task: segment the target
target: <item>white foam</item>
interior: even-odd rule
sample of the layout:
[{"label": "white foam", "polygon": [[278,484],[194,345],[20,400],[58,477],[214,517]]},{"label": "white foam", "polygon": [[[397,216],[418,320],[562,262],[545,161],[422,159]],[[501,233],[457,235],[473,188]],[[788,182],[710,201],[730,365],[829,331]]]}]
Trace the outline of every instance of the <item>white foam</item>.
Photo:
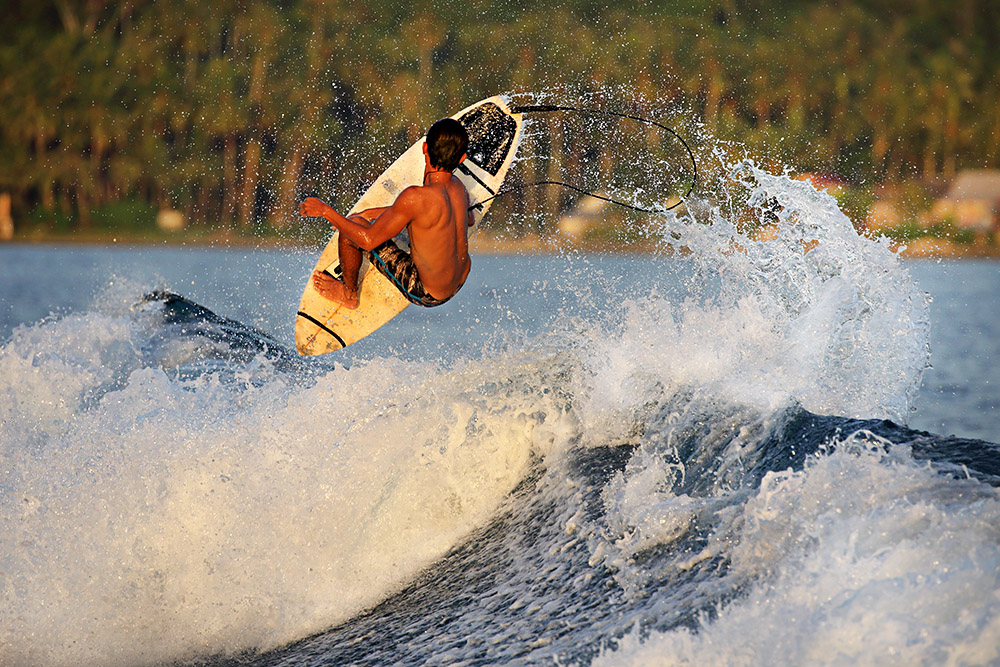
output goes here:
[{"label": "white foam", "polygon": [[[946,479],[913,460],[905,448],[872,446],[872,439],[860,434],[839,445],[834,452],[811,459],[805,471],[769,473],[754,497],[732,516],[719,516],[712,547],[731,560],[730,570],[718,584],[747,592],[719,610],[717,618],[703,619],[696,632],[685,629],[653,633],[642,641],[635,630],[616,647],[605,650],[595,665],[752,664],[994,664],[1000,657],[1000,493],[974,480]],[[637,514],[635,528],[646,535],[649,516]]]},{"label": "white foam", "polygon": [[[764,412],[794,402],[816,413],[868,418],[885,417],[904,423],[929,359],[927,301],[886,243],[860,237],[830,195],[815,190],[809,183],[767,173],[748,163],[739,163],[730,176],[746,183],[752,212],[762,218],[778,201],[776,239],[758,242],[741,233],[720,207],[702,215],[664,216],[662,233],[666,244],[695,251],[683,261],[690,264],[690,297],[682,303],[653,289],[652,293],[624,298],[617,313],[579,337],[588,368],[579,379],[585,433],[594,442],[603,443],[628,428],[637,409],[654,397],[691,389],[733,404],[752,405]],[[727,183],[731,197],[743,187]]]},{"label": "white foam", "polygon": [[[585,446],[633,442],[647,411],[689,391],[694,421],[696,409],[745,404],[765,416],[794,401],[815,412],[903,418],[926,362],[926,304],[886,245],[859,238],[829,198],[804,185],[742,165],[751,201],[778,198],[784,205],[776,241],[751,241],[716,207],[703,218],[664,216],[664,238],[691,250],[692,296],[681,303],[659,291],[630,295],[572,334],[559,331],[525,350],[442,366],[379,358],[304,380],[263,360],[188,375],[160,368],[186,363],[199,354],[181,335],[151,358],[148,344],[151,324],[116,312],[79,314],[19,329],[0,352],[0,462],[3,466],[0,541],[0,662],[8,664],[152,663],[272,647],[322,630],[385,598],[492,515],[527,471],[532,456],[560,452],[579,441]],[[874,618],[884,624],[923,596],[940,596],[949,604],[979,604],[965,628],[930,633],[932,645],[950,634],[968,639],[947,646],[987,647],[996,598],[988,598],[995,535],[971,530],[976,521],[995,521],[995,498],[971,482],[961,486],[980,499],[968,506],[946,504],[937,477],[908,460],[889,463],[876,454],[838,453],[816,461],[804,473],[772,475],[743,515],[719,508],[740,505],[726,495],[724,475],[714,497],[694,498],[672,491],[682,468],[651,455],[604,489],[607,540],[591,561],[618,569],[623,587],[646,580],[629,572],[635,555],[678,538],[694,523],[719,522],[714,554],[725,554],[725,536],[737,536],[730,578],[712,584],[724,591],[754,581],[749,600],[732,604],[697,635],[676,631],[605,656],[609,662],[663,655],[709,662],[718,654],[740,661],[739,649],[761,657],[812,656],[805,647],[811,634],[861,633],[864,619],[842,624],[830,604],[861,616],[867,599],[903,583]],[[979,562],[967,568],[944,543],[956,527]],[[758,621],[787,639],[773,650],[751,626]],[[948,577],[913,563],[925,557],[952,564]],[[748,432],[722,454],[736,469]],[[836,600],[802,602],[802,596],[825,585]],[[919,614],[893,631],[912,644]],[[927,530],[905,502],[925,498]],[[897,518],[914,527],[907,534],[889,531]],[[858,582],[836,592],[837,577]],[[589,539],[602,532],[590,525],[580,532]],[[850,640],[845,656],[868,644]],[[751,636],[741,645],[727,630]]]},{"label": "white foam", "polygon": [[[495,359],[488,367],[467,366],[459,373],[428,365],[376,360],[347,369],[339,367],[305,386],[259,359],[233,377],[213,372],[189,380],[144,363],[138,351],[143,326],[122,318],[89,313],[20,329],[0,353],[0,395],[5,396],[0,457],[3,464],[0,566],[0,662],[7,664],[144,664],[273,647],[323,629],[376,603],[446,552],[462,535],[491,515],[526,472],[531,456],[571,437],[576,426],[551,399],[518,389],[506,391],[525,370]],[[110,357],[121,358],[117,367],[106,365]]]}]

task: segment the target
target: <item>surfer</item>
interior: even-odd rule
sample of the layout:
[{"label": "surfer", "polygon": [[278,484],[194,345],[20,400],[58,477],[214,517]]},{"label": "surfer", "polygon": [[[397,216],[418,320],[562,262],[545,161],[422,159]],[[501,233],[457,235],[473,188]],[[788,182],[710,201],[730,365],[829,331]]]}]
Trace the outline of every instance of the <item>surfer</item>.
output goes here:
[{"label": "surfer", "polygon": [[[463,183],[451,173],[465,158],[469,140],[467,131],[457,120],[446,118],[433,123],[423,144],[424,164],[423,185],[405,188],[390,207],[371,208],[346,218],[318,198],[308,197],[300,205],[301,216],[323,217],[340,232],[338,248],[342,272],[342,281],[325,272],[315,271],[312,275],[313,286],[320,295],[354,310],[359,304],[359,273],[364,253],[378,270],[389,279],[410,302],[427,307],[443,304],[462,287],[470,271],[471,261],[468,251],[468,229],[474,222],[469,212],[469,197]],[[392,239],[408,228],[411,249],[409,254]]]}]

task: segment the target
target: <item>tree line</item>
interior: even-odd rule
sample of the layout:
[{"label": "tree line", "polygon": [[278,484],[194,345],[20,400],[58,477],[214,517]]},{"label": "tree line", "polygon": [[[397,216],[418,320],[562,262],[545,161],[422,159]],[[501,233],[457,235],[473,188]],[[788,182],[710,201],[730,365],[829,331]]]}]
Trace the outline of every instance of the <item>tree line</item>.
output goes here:
[{"label": "tree line", "polygon": [[548,92],[613,106],[611,91],[628,91],[632,103],[683,111],[704,135],[738,142],[767,162],[833,174],[856,183],[950,178],[960,168],[1000,167],[1000,52],[990,42],[1000,31],[1000,4],[986,0],[862,0],[836,3],[681,0],[644,6],[586,0],[451,3],[387,0],[60,0],[44,3],[16,0],[8,8],[6,37],[0,49],[0,191],[12,194],[15,213],[61,216],[80,229],[92,224],[93,211],[125,201],[181,210],[192,222],[246,228],[261,224],[287,226],[303,193],[319,193],[343,207],[434,119],[491,94]]}]

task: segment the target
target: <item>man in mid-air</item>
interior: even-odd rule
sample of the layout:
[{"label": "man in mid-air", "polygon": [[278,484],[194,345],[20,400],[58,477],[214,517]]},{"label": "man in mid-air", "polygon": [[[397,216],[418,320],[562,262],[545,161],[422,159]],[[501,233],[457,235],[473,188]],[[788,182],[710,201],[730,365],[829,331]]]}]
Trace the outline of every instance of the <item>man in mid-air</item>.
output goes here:
[{"label": "man in mid-air", "polygon": [[[300,215],[325,218],[339,232],[339,251],[342,281],[324,272],[314,272],[312,278],[315,289],[323,296],[353,310],[359,306],[359,275],[363,251],[375,267],[388,278],[410,302],[427,307],[440,305],[450,299],[463,285],[472,266],[468,250],[468,228],[474,223],[469,211],[469,197],[463,183],[451,173],[465,158],[469,139],[466,130],[457,120],[447,118],[437,121],[428,131],[423,148],[425,166],[422,185],[405,188],[390,207],[371,208],[346,218],[318,198],[309,197],[300,204]],[[399,248],[393,240],[405,228],[409,228],[410,254]]]}]

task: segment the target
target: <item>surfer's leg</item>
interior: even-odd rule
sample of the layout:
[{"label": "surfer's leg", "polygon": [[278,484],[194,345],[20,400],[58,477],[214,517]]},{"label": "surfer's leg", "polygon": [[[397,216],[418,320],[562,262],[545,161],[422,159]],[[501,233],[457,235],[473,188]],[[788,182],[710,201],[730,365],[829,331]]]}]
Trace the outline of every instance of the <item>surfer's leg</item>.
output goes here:
[{"label": "surfer's leg", "polygon": [[410,302],[420,306],[431,307],[445,303],[449,299],[439,300],[426,293],[420,280],[419,274],[410,254],[398,247],[393,240],[389,240],[374,250],[368,253],[369,259],[377,270],[389,279],[404,297]]},{"label": "surfer's leg", "polygon": [[348,292],[352,294],[357,298],[359,273],[362,261],[362,250],[355,244],[344,234],[340,234],[338,243],[340,263],[342,274],[342,280]]},{"label": "surfer's leg", "polygon": [[362,261],[362,250],[344,235],[340,233],[338,241],[338,247],[342,279],[338,280],[324,272],[314,272],[313,277],[314,288],[324,297],[336,302],[349,309],[356,309],[359,305],[359,273]]},{"label": "surfer's leg", "polygon": [[351,309],[357,308],[359,304],[358,292],[349,292],[343,282],[333,277],[326,272],[314,271],[312,275],[313,285],[315,289],[320,295],[345,307]]}]

